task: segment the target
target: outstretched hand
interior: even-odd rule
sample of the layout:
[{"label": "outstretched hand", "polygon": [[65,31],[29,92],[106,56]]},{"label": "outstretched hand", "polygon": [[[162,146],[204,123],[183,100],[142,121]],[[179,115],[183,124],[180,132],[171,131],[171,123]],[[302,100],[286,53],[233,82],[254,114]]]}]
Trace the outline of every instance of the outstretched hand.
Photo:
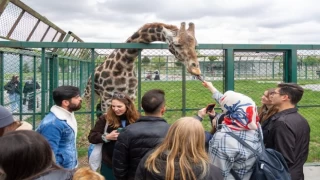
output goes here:
[{"label": "outstretched hand", "polygon": [[215,87],[213,86],[212,82],[203,81],[202,84],[205,88],[209,89],[212,93],[215,93],[217,91]]}]

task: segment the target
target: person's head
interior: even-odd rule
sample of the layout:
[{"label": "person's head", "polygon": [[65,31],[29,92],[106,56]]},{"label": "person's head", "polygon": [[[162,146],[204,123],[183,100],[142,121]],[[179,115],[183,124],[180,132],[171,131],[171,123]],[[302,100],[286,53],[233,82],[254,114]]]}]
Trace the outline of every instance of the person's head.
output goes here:
[{"label": "person's head", "polygon": [[[173,179],[175,173],[175,169],[180,168],[180,175],[182,180],[191,179],[198,179],[192,171],[190,171],[194,166],[201,167],[203,172],[201,176],[204,176],[207,172],[209,162],[209,158],[207,153],[205,150],[205,138],[204,129],[200,121],[192,117],[183,117],[178,120],[171,125],[166,136],[163,141],[147,159],[145,165],[145,166],[150,172],[154,172],[159,173],[159,170],[157,166],[157,159],[165,153],[167,153],[166,164],[166,179]],[[178,163],[180,167],[175,167],[175,159]]]},{"label": "person's head", "polygon": [[9,132],[12,131],[16,130],[22,124],[18,121],[14,121],[12,113],[2,106],[0,106],[0,137]]},{"label": "person's head", "polygon": [[143,95],[141,102],[141,105],[147,116],[148,115],[157,115],[159,114],[163,115],[163,114],[165,111],[165,93],[163,90],[157,89],[153,89],[148,91]]},{"label": "person's head", "polygon": [[61,107],[71,112],[81,109],[82,98],[80,96],[80,92],[79,88],[72,86],[58,86],[53,92],[53,99],[56,105]]},{"label": "person's head", "polygon": [[81,168],[80,168],[75,172],[73,176],[73,180],[105,180],[105,178],[103,176],[87,167],[83,167]]},{"label": "person's head", "polygon": [[13,180],[17,180],[26,179],[36,175],[53,167],[59,169],[53,161],[53,154],[51,148],[49,144],[43,136],[38,133],[34,131],[26,130],[22,130],[20,131],[16,131],[10,132],[1,137],[0,138],[0,142],[1,146],[0,151],[0,167],[4,173],[7,179]]},{"label": "person's head", "polygon": [[270,98],[272,102],[273,105],[281,106],[281,104],[290,104],[294,106],[300,101],[303,95],[304,91],[304,89],[300,86],[294,83],[280,83],[282,84],[278,84],[277,88],[271,94]]},{"label": "person's head", "polygon": [[11,79],[12,82],[16,82],[19,81],[19,76],[17,75],[13,75]]},{"label": "person's head", "polygon": [[223,94],[223,95],[220,100],[219,103],[220,104],[224,114],[225,114],[223,123],[227,125],[230,128],[234,130],[255,130],[258,128],[259,116],[258,118],[257,108],[255,102],[249,97],[243,94],[236,92],[232,91],[228,91]]},{"label": "person's head", "polygon": [[111,105],[107,111],[107,115],[106,118],[108,121],[110,126],[115,127],[115,128],[120,127],[120,116],[125,116],[129,122],[130,124],[135,122],[138,119],[139,115],[139,114],[135,107],[134,103],[131,98],[127,95],[123,93],[117,92],[115,92],[112,97],[111,104]]},{"label": "person's head", "polygon": [[272,89],[269,89],[265,91],[264,92],[261,98],[261,101],[262,105],[267,105],[267,106],[272,104],[271,100],[270,99],[270,95],[273,91],[274,93],[275,88],[270,88]]}]

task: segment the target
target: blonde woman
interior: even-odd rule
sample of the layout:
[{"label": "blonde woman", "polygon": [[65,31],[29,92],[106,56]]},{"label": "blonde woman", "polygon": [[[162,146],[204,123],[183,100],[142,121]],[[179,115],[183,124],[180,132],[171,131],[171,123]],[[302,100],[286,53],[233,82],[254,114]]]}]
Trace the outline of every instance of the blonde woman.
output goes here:
[{"label": "blonde woman", "polygon": [[141,161],[138,167],[135,178],[137,180],[153,179],[162,180],[208,180],[206,179],[215,180],[222,180],[223,178],[218,168],[210,164],[208,155],[205,150],[205,140],[204,129],[201,123],[196,119],[192,117],[184,117],[173,123],[168,132],[168,133],[162,143],[152,152],[146,155]]}]

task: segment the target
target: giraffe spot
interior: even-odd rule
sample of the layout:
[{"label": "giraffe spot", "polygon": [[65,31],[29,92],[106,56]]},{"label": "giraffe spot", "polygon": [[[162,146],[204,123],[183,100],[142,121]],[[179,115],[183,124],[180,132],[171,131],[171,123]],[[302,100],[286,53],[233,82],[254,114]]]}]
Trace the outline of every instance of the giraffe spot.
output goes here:
[{"label": "giraffe spot", "polygon": [[99,74],[98,73],[94,75],[94,82],[97,82],[99,78]]},{"label": "giraffe spot", "polygon": [[121,55],[119,52],[118,52],[116,56],[116,60],[118,61],[120,59]]},{"label": "giraffe spot", "polygon": [[110,63],[109,59],[106,63],[105,67],[107,70]]},{"label": "giraffe spot", "polygon": [[104,85],[105,86],[112,85],[113,82],[111,78],[106,78],[108,79],[105,79],[103,83]]},{"label": "giraffe spot", "polygon": [[117,64],[116,62],[115,69],[113,70],[118,71],[122,71],[124,67],[123,66],[119,61]]},{"label": "giraffe spot", "polygon": [[161,33],[158,33],[156,34],[158,39],[161,40]]},{"label": "giraffe spot", "polygon": [[135,60],[133,58],[126,55],[125,56],[123,59],[123,61],[125,64],[129,64],[133,62]]},{"label": "giraffe spot", "polygon": [[112,69],[115,63],[116,62],[112,61],[111,60],[110,65],[108,69]]},{"label": "giraffe spot", "polygon": [[129,49],[128,48],[127,53],[132,54],[138,53],[137,52],[137,50],[135,49]]},{"label": "giraffe spot", "polygon": [[126,83],[126,79],[123,77],[119,78],[115,78],[114,82],[115,86],[117,86],[122,85]]},{"label": "giraffe spot", "polygon": [[99,84],[102,84],[103,83],[103,79],[101,77],[99,80]]},{"label": "giraffe spot", "polygon": [[134,66],[129,66],[127,69],[127,71],[132,71],[133,67]]},{"label": "giraffe spot", "polygon": [[156,30],[158,32],[162,32],[162,27],[157,27]]},{"label": "giraffe spot", "polygon": [[163,33],[161,39],[162,41],[166,41],[166,39]]},{"label": "giraffe spot", "polygon": [[98,69],[96,70],[100,72],[101,70],[102,72],[103,66],[101,64]]},{"label": "giraffe spot", "polygon": [[142,34],[141,37],[142,41],[145,40],[147,40],[149,35],[147,34]]},{"label": "giraffe spot", "polygon": [[144,28],[146,29],[142,29],[141,32],[146,33],[148,30],[148,28]]},{"label": "giraffe spot", "polygon": [[149,28],[149,33],[155,33],[155,31],[152,27],[150,30]]},{"label": "giraffe spot", "polygon": [[156,36],[152,35],[151,37],[152,41],[156,41],[157,40]]},{"label": "giraffe spot", "polygon": [[115,55],[113,51],[109,56],[108,58],[114,58]]},{"label": "giraffe spot", "polygon": [[119,92],[123,92],[127,89],[125,88],[117,88],[117,91]]},{"label": "giraffe spot", "polygon": [[[111,92],[116,88],[112,87],[108,87],[106,88],[107,92]],[[109,94],[108,93],[108,95],[109,95]]]},{"label": "giraffe spot", "polygon": [[139,37],[139,33],[137,32],[135,32],[131,37],[132,41],[133,40]]},{"label": "giraffe spot", "polygon": [[113,71],[113,76],[117,77],[117,76],[121,75],[122,72],[120,71]]},{"label": "giraffe spot", "polygon": [[105,79],[110,76],[110,72],[106,71],[104,71],[101,73],[101,77],[104,79]]},{"label": "giraffe spot", "polygon": [[126,49],[120,49],[120,51],[123,55],[125,53]]},{"label": "giraffe spot", "polygon": [[137,83],[137,79],[131,78],[129,81],[129,88],[131,88],[135,87]]},{"label": "giraffe spot", "polygon": [[128,94],[133,94],[134,92],[134,90],[133,89],[129,89],[128,92]]}]

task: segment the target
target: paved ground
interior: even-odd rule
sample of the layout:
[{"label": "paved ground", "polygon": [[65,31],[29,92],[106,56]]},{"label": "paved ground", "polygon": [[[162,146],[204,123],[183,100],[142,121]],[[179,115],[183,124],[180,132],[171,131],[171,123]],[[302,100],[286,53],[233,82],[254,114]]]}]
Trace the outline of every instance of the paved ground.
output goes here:
[{"label": "paved ground", "polygon": [[305,180],[319,180],[320,178],[320,164],[307,164],[304,166],[304,170]]}]

